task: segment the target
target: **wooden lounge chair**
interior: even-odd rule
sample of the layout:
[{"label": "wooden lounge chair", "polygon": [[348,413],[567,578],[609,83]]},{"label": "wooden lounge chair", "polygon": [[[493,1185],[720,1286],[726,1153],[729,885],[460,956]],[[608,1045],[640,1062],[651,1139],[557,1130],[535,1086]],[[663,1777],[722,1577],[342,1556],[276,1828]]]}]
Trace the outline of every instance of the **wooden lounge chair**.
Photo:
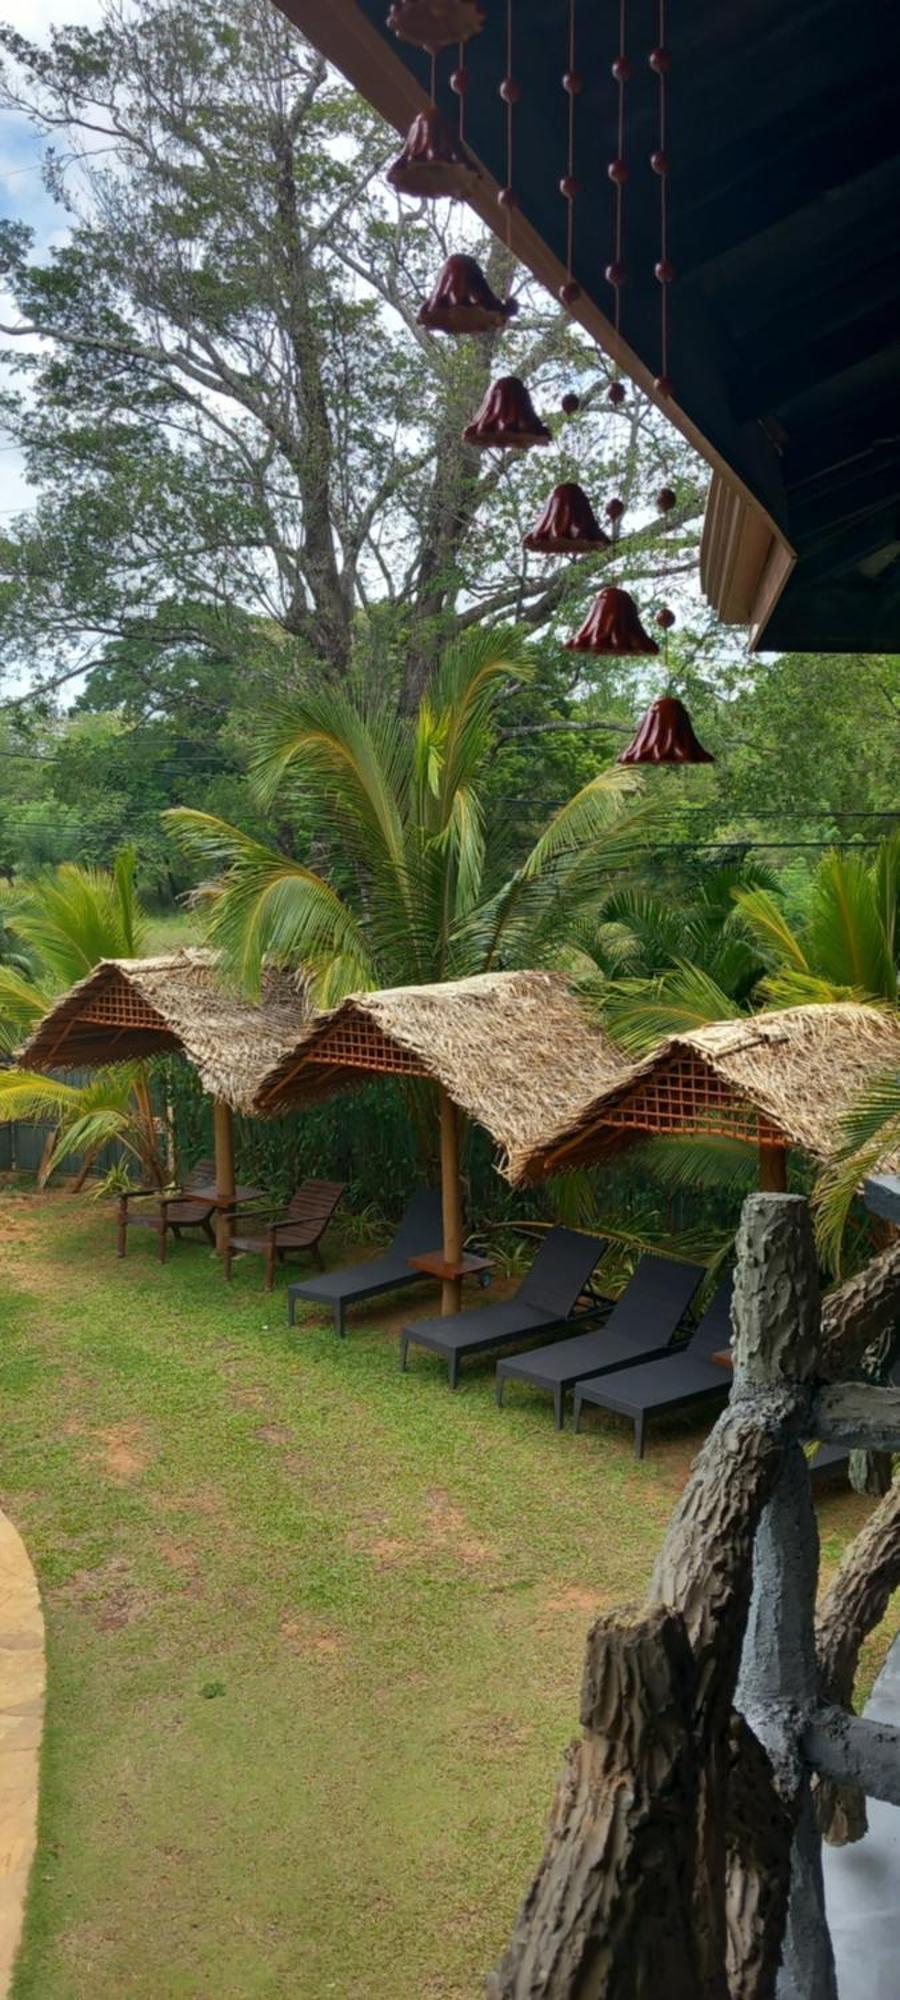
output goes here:
[{"label": "wooden lounge chair", "polygon": [[602,1329],[499,1361],[497,1368],[496,1402],[502,1403],[506,1381],[515,1379],[552,1391],[557,1428],[562,1428],[565,1395],[580,1379],[635,1365],[666,1353],[686,1309],[702,1282],[704,1267],[647,1254],[641,1261]]},{"label": "wooden lounge chair", "polygon": [[317,1179],[306,1179],[294,1195],[282,1215],[267,1220],[258,1210],[232,1210],[232,1220],[239,1222],[242,1212],[251,1223],[249,1230],[230,1231],[224,1254],[225,1279],[231,1279],[233,1258],[236,1253],[261,1255],[265,1261],[265,1286],[267,1291],[273,1290],[276,1264],[294,1251],[310,1251],[319,1267],[323,1269],[319,1243],[345,1192],[345,1185]]},{"label": "wooden lounge chair", "polygon": [[467,1355],[514,1344],[531,1335],[569,1321],[600,1257],[606,1249],[606,1241],[557,1226],[550,1231],[512,1299],[449,1316],[418,1321],[402,1329],[399,1366],[405,1371],[411,1343],[447,1357],[450,1389],[457,1388],[461,1361]]},{"label": "wooden lounge chair", "polygon": [[[180,1187],[161,1194],[160,1189],[146,1188],[130,1190],[119,1195],[117,1206],[117,1256],[125,1256],[128,1229],[135,1227],[153,1229],[157,1232],[159,1261],[165,1263],[168,1231],[179,1238],[184,1229],[201,1229],[211,1243],[215,1244],[215,1233],[212,1219],[215,1213],[215,1205],[199,1196],[197,1191],[215,1189],[216,1173],[214,1160],[205,1159],[196,1163]],[[139,1200],[153,1201],[156,1209],[133,1213],[129,1204]]]},{"label": "wooden lounge chair", "polygon": [[574,1430],[579,1430],[582,1409],[585,1402],[628,1417],[633,1421],[635,1456],[643,1458],[647,1417],[684,1406],[712,1404],[729,1396],[732,1378],[728,1369],[710,1359],[713,1354],[730,1346],[731,1274],[723,1280],[690,1339],[680,1349],[639,1366],[628,1366],[615,1372],[578,1380],[575,1385]]},{"label": "wooden lounge chair", "polygon": [[288,1316],[290,1325],[295,1323],[297,1298],[328,1306],[333,1312],[336,1332],[343,1337],[345,1330],[345,1312],[348,1304],[406,1285],[423,1282],[422,1272],[412,1269],[408,1261],[411,1257],[437,1249],[442,1241],[442,1212],[440,1192],[424,1188],[414,1195],[408,1205],[389,1249],[379,1257],[331,1271],[319,1277],[291,1284],[288,1289]]}]

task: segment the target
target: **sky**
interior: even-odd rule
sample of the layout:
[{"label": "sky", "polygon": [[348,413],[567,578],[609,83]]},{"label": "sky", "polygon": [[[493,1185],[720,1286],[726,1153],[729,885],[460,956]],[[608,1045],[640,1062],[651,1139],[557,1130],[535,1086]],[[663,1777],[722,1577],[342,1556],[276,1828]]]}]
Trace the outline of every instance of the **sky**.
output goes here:
[{"label": "sky", "polygon": [[[22,220],[35,230],[35,251],[41,257],[65,236],[64,216],[43,188],[40,165],[43,143],[25,118],[0,111],[0,204],[4,218]],[[0,16],[31,40],[45,41],[51,24],[92,24],[101,20],[101,0],[0,0]],[[0,434],[0,526],[34,498],[24,477],[20,453]]]}]

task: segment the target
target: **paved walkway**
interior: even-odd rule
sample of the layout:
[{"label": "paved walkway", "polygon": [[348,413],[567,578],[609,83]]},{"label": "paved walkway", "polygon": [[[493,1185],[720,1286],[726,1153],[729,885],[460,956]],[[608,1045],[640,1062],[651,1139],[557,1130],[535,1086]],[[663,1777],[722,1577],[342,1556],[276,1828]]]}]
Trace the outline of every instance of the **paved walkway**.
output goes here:
[{"label": "paved walkway", "polygon": [[5,2000],[21,1930],[28,1876],[35,1845],[38,1791],[38,1766],[44,1707],[45,1677],[44,1627],[36,1581],[24,1544],[8,1519],[0,1513],[0,2000]]},{"label": "paved walkway", "polygon": [[[826,1906],[835,1952],[840,2000],[896,2000],[900,1990],[900,1808],[871,1799],[868,1803],[868,1832],[862,1841],[842,1848],[824,1848]],[[900,1638],[893,1645],[864,1712],[868,1717],[900,1725]]]}]

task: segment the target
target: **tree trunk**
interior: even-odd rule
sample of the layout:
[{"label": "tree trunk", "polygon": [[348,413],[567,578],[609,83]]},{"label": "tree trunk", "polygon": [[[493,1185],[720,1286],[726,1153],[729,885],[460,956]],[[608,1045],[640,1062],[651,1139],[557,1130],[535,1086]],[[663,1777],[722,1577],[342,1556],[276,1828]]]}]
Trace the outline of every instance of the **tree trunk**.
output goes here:
[{"label": "tree trunk", "polygon": [[[893,1591],[900,1585],[900,1482],[892,1488],[851,1545],[821,1605],[816,1630],[820,1698],[850,1709],[861,1647],[866,1637],[881,1622]],[[867,1827],[865,1799],[857,1787],[819,1778],[814,1787],[818,1821],[825,1838],[835,1846],[862,1839]]]}]

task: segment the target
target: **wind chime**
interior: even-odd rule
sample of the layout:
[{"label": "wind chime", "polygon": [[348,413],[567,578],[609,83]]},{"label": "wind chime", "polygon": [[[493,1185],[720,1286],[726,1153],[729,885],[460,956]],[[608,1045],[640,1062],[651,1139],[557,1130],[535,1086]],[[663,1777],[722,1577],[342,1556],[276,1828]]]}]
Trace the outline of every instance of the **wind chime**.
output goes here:
[{"label": "wind chime", "polygon": [[[431,55],[431,104],[414,121],[401,153],[388,172],[388,180],[399,192],[431,197],[469,194],[481,171],[465,145],[466,43],[485,26],[485,10],[476,0],[394,0],[388,23],[398,37]],[[491,331],[503,326],[516,313],[515,299],[499,300],[474,257],[456,255],[448,258],[430,296],[418,312],[418,323],[431,330],[456,335]],[[627,284],[625,188],[630,174],[627,153],[627,88],[634,74],[627,43],[627,0],[619,0],[617,50],[610,69],[616,86],[616,151],[606,170],[614,192],[612,253],[605,274],[613,291],[616,340],[615,373],[607,394],[613,410],[621,407],[626,393],[619,372],[623,292]],[[583,487],[570,480],[557,484],[525,541],[527,549],[544,555],[593,553],[616,544],[625,504],[616,495],[605,506],[610,535],[600,525]],[[658,0],[658,38],[648,62],[658,81],[658,142],[649,160],[660,194],[660,247],[654,273],[660,289],[660,369],[655,386],[661,398],[673,395],[669,366],[669,288],[676,275],[669,253],[668,178],[668,83],[672,59],[666,43],[666,0]],[[477,448],[522,449],[551,444],[551,433],[535,411],[527,386],[516,376],[504,376],[490,385],[475,419],[463,431],[464,440]],[[610,585],[599,591],[579,631],[566,643],[571,651],[607,657],[659,656],[660,644],[646,631],[632,596],[620,586]],[[650,706],[620,764],[682,764],[714,761],[696,738],[686,707],[670,692]],[[566,275],[558,296],[567,309],[577,303],[581,291],[574,272],[575,207],[580,188],[576,167],[576,106],[584,85],[576,63],[577,0],[569,0],[567,67],[561,82],[568,100],[566,168],[559,187],[566,204]],[[512,249],[512,214],[517,202],[515,178],[515,115],[522,93],[514,71],[514,0],[506,0],[506,64],[498,92],[506,110],[506,180],[497,197],[506,218],[506,243]],[[458,65],[448,80],[459,101],[459,130],[455,134],[436,106],[436,64],[440,51],[458,45]],[[655,614],[667,666],[674,612],[664,603]],[[663,485],[656,503],[665,527],[678,499],[671,486]],[[580,399],[571,394],[562,400],[566,415],[576,411]]]}]

